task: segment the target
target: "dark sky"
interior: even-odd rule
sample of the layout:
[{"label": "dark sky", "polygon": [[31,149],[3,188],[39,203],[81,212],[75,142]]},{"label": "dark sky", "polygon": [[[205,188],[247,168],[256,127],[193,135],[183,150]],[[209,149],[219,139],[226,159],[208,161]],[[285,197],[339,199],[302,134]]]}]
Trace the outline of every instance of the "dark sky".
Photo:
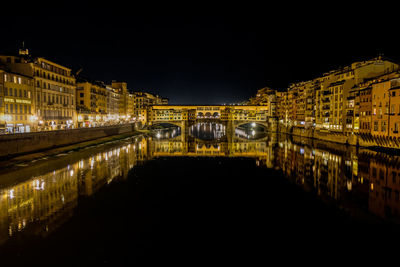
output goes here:
[{"label": "dark sky", "polygon": [[247,99],[259,89],[266,86],[281,90],[286,89],[289,83],[314,78],[329,70],[346,65],[354,61],[368,59],[382,53],[396,61],[400,61],[400,47],[396,41],[400,31],[394,15],[387,9],[383,12],[377,7],[361,9],[348,9],[338,3],[319,6],[296,6],[289,2],[272,5],[268,1],[266,6],[251,4],[208,5],[203,2],[193,2],[189,5],[169,5],[159,6],[155,1],[146,6],[90,5],[82,1],[77,3],[24,7],[3,17],[6,27],[1,29],[0,53],[15,51],[23,41],[33,54],[39,55],[76,70],[82,68],[85,75],[108,83],[112,80],[126,81],[130,90],[142,90],[168,97],[173,104],[214,104],[239,102]]}]

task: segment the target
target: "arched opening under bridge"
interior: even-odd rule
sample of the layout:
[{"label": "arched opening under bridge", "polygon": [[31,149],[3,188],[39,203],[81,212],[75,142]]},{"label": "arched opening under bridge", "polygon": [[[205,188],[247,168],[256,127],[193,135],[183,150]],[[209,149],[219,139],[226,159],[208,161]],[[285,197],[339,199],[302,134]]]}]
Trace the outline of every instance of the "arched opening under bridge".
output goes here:
[{"label": "arched opening under bridge", "polygon": [[236,136],[241,138],[253,140],[260,139],[268,135],[268,129],[266,124],[259,123],[255,122],[246,122],[236,126],[235,130],[235,134]]},{"label": "arched opening under bridge", "polygon": [[158,139],[167,139],[176,137],[181,135],[181,129],[182,131],[180,124],[176,123],[156,123],[148,127],[151,136]]}]

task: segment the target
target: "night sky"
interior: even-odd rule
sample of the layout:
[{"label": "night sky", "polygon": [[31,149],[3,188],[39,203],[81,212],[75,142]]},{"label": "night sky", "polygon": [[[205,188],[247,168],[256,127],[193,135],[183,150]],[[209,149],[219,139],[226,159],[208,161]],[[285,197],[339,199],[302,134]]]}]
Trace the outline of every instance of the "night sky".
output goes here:
[{"label": "night sky", "polygon": [[113,80],[126,81],[131,92],[142,90],[170,98],[170,104],[216,104],[241,102],[255,94],[258,89],[267,86],[282,91],[292,82],[312,79],[328,71],[355,61],[372,58],[381,53],[396,61],[400,61],[400,48],[396,40],[400,32],[400,27],[396,21],[396,14],[392,14],[389,7],[383,13],[378,6],[371,9],[349,9],[336,3],[322,6],[295,6],[287,2],[273,6],[267,2],[267,6],[246,4],[234,5],[208,5],[203,2],[192,2],[186,6],[172,5],[159,6],[155,1],[146,6],[97,6],[91,6],[83,1],[75,4],[60,4],[19,8],[19,12],[9,12],[3,19],[1,31],[0,53],[16,52],[23,40],[30,52],[69,67],[74,71],[83,68],[82,74],[109,83]]}]

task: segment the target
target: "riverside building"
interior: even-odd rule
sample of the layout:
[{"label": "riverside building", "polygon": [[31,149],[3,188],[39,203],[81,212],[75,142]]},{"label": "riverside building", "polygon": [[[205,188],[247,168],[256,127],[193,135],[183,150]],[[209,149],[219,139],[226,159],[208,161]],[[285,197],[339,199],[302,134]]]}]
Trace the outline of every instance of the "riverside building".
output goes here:
[{"label": "riverside building", "polygon": [[4,68],[0,68],[0,134],[21,133],[34,131],[36,126],[37,118],[34,114],[34,110],[32,101],[34,86],[33,87],[34,82],[31,77],[12,72]]},{"label": "riverside building", "polygon": [[71,69],[41,57],[34,57],[30,55],[27,49],[19,50],[19,55],[15,56],[0,55],[0,61],[8,67],[13,72],[33,78],[34,85],[34,89],[32,93],[32,104],[34,113],[37,118],[34,128],[38,130],[50,130],[74,128],[76,124],[75,79],[71,72]]},{"label": "riverside building", "polygon": [[[286,127],[305,128],[313,129],[322,132],[331,132],[349,135],[360,132],[364,133],[372,127],[371,122],[380,127],[379,134],[387,133],[389,124],[384,115],[385,110],[382,106],[382,115],[378,115],[379,119],[373,120],[364,116],[370,113],[370,105],[367,99],[373,94],[371,90],[371,81],[376,81],[379,77],[386,76],[394,78],[392,74],[399,70],[399,65],[380,56],[370,60],[357,62],[345,67],[325,73],[320,77],[308,81],[291,84],[287,89],[286,110],[279,112],[279,121],[285,122]],[[390,86],[387,84],[385,88],[375,85],[376,97],[383,98],[388,98]],[[386,101],[381,105],[390,105]],[[364,117],[359,117],[361,112]]]},{"label": "riverside building", "polygon": [[163,98],[159,96],[144,92],[133,92],[133,103],[134,107],[133,111],[134,113],[133,115],[135,120],[144,124],[147,122],[147,118],[148,108],[155,105],[168,105],[168,100],[167,98]]},{"label": "riverside building", "polygon": [[108,95],[106,86],[103,82],[93,81],[83,77],[78,77],[76,86],[76,96],[77,110],[78,114],[77,119],[78,127],[92,127],[105,125],[108,119],[107,106],[108,101],[107,100]]}]

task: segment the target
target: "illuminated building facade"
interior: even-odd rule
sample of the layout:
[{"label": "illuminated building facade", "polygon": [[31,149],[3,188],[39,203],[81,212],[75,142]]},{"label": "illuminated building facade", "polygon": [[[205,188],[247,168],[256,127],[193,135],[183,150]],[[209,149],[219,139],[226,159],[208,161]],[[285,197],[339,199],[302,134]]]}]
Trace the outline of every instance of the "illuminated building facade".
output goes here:
[{"label": "illuminated building facade", "polygon": [[104,83],[95,81],[91,81],[85,78],[79,77],[77,80],[76,94],[76,98],[78,117],[78,127],[92,127],[96,126],[105,125],[108,119],[107,108],[108,101],[107,100],[108,95],[107,93],[107,89]]},{"label": "illuminated building facade", "polygon": [[34,81],[31,77],[8,71],[5,69],[0,69],[0,133],[21,133],[33,131],[36,125],[37,118],[34,114],[33,99]]},{"label": "illuminated building facade", "polygon": [[118,123],[119,121],[119,109],[120,95],[117,91],[117,90],[108,85],[106,85],[107,97],[107,118],[108,123],[113,124]]},{"label": "illuminated building facade", "polygon": [[389,136],[393,138],[394,139],[398,139],[400,136],[399,129],[400,131],[400,78],[396,78],[398,79],[392,79],[391,82],[391,86],[389,90],[390,103],[389,120],[388,124],[389,126]]},{"label": "illuminated building facade", "polygon": [[76,120],[75,89],[75,79],[70,69],[61,65],[48,60],[42,57],[36,57],[30,56],[27,49],[21,50],[18,56],[0,56],[0,61],[8,67],[14,72],[27,76],[32,77],[34,81],[34,87],[32,100],[34,113],[37,118],[37,122],[34,128],[38,130],[47,130],[66,129],[75,127],[74,123]]},{"label": "illuminated building facade", "polygon": [[159,96],[144,92],[134,92],[133,95],[133,103],[134,107],[133,111],[134,113],[133,115],[136,121],[138,121],[144,124],[147,122],[147,109],[152,106],[155,105],[166,105],[168,104],[168,100],[167,98],[163,98]]},{"label": "illuminated building facade", "polygon": [[[309,128],[324,132],[334,132],[346,135],[361,133],[366,133],[371,128],[373,133],[374,126],[368,124],[373,122],[367,117],[370,112],[369,108],[371,102],[366,102],[373,90],[376,96],[382,100],[384,96],[388,99],[390,87],[390,81],[387,82],[388,85],[377,85],[378,79],[387,79],[392,80],[398,76],[399,65],[380,56],[371,60],[356,62],[348,66],[328,72],[319,77],[309,81],[301,82],[290,85],[287,90],[287,102],[285,104],[286,112],[279,111],[279,121],[287,121],[286,125],[290,127],[305,128]],[[379,135],[384,132],[388,135],[387,130],[389,126],[388,110],[384,110],[382,106],[382,114],[374,120],[383,131],[379,130]],[[390,105],[387,101],[381,102],[385,105]],[[386,117],[383,111],[387,111]]]},{"label": "illuminated building facade", "polygon": [[126,121],[130,119],[130,117],[128,113],[128,103],[129,95],[128,91],[127,84],[126,82],[120,82],[113,80],[111,86],[119,95],[119,101],[118,105],[119,107],[119,119],[123,121]]}]

